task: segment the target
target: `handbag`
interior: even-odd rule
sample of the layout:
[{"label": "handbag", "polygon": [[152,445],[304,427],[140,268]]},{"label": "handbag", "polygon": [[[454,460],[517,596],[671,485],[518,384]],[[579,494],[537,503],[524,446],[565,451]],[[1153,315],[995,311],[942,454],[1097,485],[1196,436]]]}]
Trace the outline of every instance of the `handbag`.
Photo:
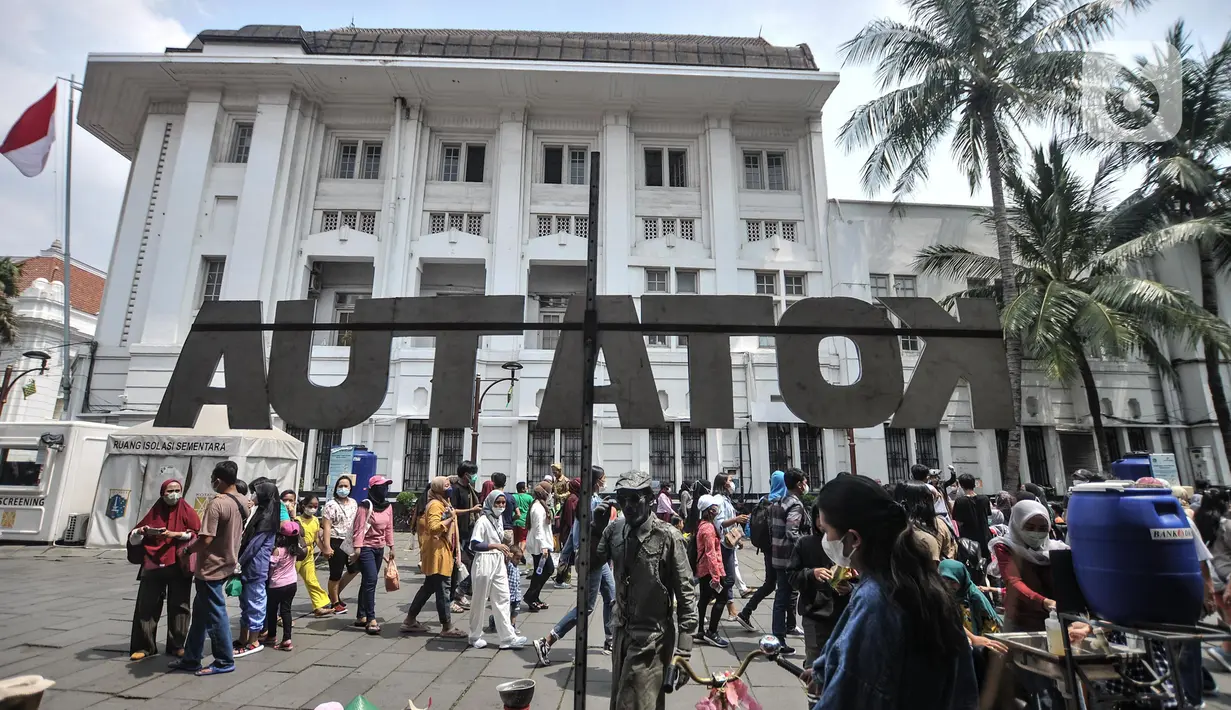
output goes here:
[{"label": "handbag", "polygon": [[400,578],[396,564],[392,562],[386,564],[384,579],[386,592],[394,592],[400,590]]},{"label": "handbag", "polygon": [[744,535],[743,527],[738,525],[734,525],[725,529],[723,535],[723,542],[726,547],[731,548],[735,548],[739,547]]}]

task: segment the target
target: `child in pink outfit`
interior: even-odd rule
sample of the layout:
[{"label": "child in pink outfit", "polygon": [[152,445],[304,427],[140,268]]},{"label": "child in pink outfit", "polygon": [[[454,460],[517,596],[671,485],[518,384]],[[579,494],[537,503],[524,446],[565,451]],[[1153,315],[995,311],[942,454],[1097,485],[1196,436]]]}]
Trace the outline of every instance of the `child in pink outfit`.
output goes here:
[{"label": "child in pink outfit", "polygon": [[306,549],[301,538],[301,531],[298,523],[292,520],[288,520],[281,523],[270,559],[264,639],[262,643],[269,645],[276,637],[278,620],[281,616],[283,635],[282,641],[275,646],[278,650],[289,651],[293,649],[292,640],[292,624],[291,605],[297,590],[297,576],[295,568],[296,561],[306,558]]}]

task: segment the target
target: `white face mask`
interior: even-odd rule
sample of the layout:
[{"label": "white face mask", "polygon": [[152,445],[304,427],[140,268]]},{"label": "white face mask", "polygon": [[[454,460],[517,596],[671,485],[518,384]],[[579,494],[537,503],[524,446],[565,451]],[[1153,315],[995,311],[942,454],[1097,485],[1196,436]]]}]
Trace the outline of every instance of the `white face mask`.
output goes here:
[{"label": "white face mask", "polygon": [[169,505],[176,505],[183,495],[177,491],[172,492],[168,492],[164,497],[165,502]]},{"label": "white face mask", "polygon": [[305,514],[310,517],[316,516],[318,509],[315,507],[305,508]]},{"label": "white face mask", "polygon": [[342,487],[336,489],[335,493],[337,497],[344,498],[348,498],[350,491],[350,489],[346,487]]},{"label": "white face mask", "polygon": [[847,567],[851,567],[851,556],[844,553],[844,546],[842,538],[835,540],[830,540],[827,536],[822,538],[822,547],[828,557],[838,566]]},{"label": "white face mask", "polygon": [[1036,550],[1041,549],[1043,545],[1049,537],[1048,531],[1034,531],[1022,530],[1020,536],[1023,542],[1026,546]]}]

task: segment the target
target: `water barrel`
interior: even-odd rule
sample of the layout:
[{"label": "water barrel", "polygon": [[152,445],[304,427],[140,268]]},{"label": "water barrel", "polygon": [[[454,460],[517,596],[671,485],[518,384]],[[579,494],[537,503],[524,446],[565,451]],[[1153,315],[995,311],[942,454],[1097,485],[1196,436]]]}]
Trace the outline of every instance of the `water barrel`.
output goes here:
[{"label": "water barrel", "polygon": [[1117,624],[1194,624],[1202,614],[1203,581],[1196,553],[1195,536],[1186,516],[1177,499],[1163,488],[1135,488],[1127,480],[1083,484],[1072,487],[1067,519],[1074,570],[1078,583],[1094,614]]},{"label": "water barrel", "polygon": [[362,446],[355,446],[352,453],[351,468],[351,475],[354,480],[354,484],[351,496],[357,503],[368,499],[369,481],[376,473],[377,456]]},{"label": "water barrel", "polygon": [[1151,460],[1149,452],[1132,452],[1111,464],[1112,478],[1127,481],[1134,481],[1140,478],[1153,476]]}]

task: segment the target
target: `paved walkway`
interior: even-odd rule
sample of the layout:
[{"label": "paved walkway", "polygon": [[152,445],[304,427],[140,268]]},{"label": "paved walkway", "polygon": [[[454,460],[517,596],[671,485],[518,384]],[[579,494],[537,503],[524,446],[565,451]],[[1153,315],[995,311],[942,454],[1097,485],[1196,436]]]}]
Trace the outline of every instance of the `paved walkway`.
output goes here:
[{"label": "paved walkway", "polygon": [[[127,661],[131,616],[136,592],[135,569],[120,551],[0,546],[0,678],[31,673],[51,678],[58,684],[45,695],[42,710],[108,709],[121,710],[227,710],[231,708],[312,708],[331,699],[345,704],[360,693],[382,710],[402,710],[410,698],[422,709],[431,701],[433,710],[487,710],[501,707],[494,686],[507,680],[530,677],[537,681],[534,710],[572,709],[573,636],[555,647],[552,666],[538,668],[533,650],[505,651],[468,649],[462,641],[398,634],[397,627],[418,584],[417,552],[405,552],[410,536],[399,535],[399,566],[404,588],[391,595],[378,588],[377,607],[384,629],[379,639],[349,627],[353,617],[326,619],[310,618],[306,594],[296,598],[295,651],[288,653],[269,649],[238,661],[235,673],[206,679],[166,671],[166,656],[135,664]],[[806,701],[797,680],[775,665],[764,660],[753,664],[746,677],[758,701],[771,710],[802,709]],[[611,689],[610,658],[602,654],[601,611],[596,610],[592,623],[586,708],[606,709]],[[760,636],[724,622],[721,630],[732,642],[731,649],[700,648],[694,653],[699,673],[731,669]],[[572,604],[574,591],[554,590],[549,583],[544,597],[551,609],[535,614],[522,611],[522,633],[531,638],[542,636]],[[668,698],[668,710],[690,710],[704,692],[691,684]],[[741,553],[741,568],[745,581],[754,586],[761,580],[763,565],[754,552]],[[772,597],[754,615],[754,621],[767,630]],[[435,626],[434,608],[430,602],[420,620]],[[1226,695],[1206,706],[1231,709]],[[1219,675],[1220,685],[1231,690],[1231,675]],[[229,599],[232,622],[239,616],[236,602]],[[347,600],[353,602],[357,581],[348,591]]]}]

